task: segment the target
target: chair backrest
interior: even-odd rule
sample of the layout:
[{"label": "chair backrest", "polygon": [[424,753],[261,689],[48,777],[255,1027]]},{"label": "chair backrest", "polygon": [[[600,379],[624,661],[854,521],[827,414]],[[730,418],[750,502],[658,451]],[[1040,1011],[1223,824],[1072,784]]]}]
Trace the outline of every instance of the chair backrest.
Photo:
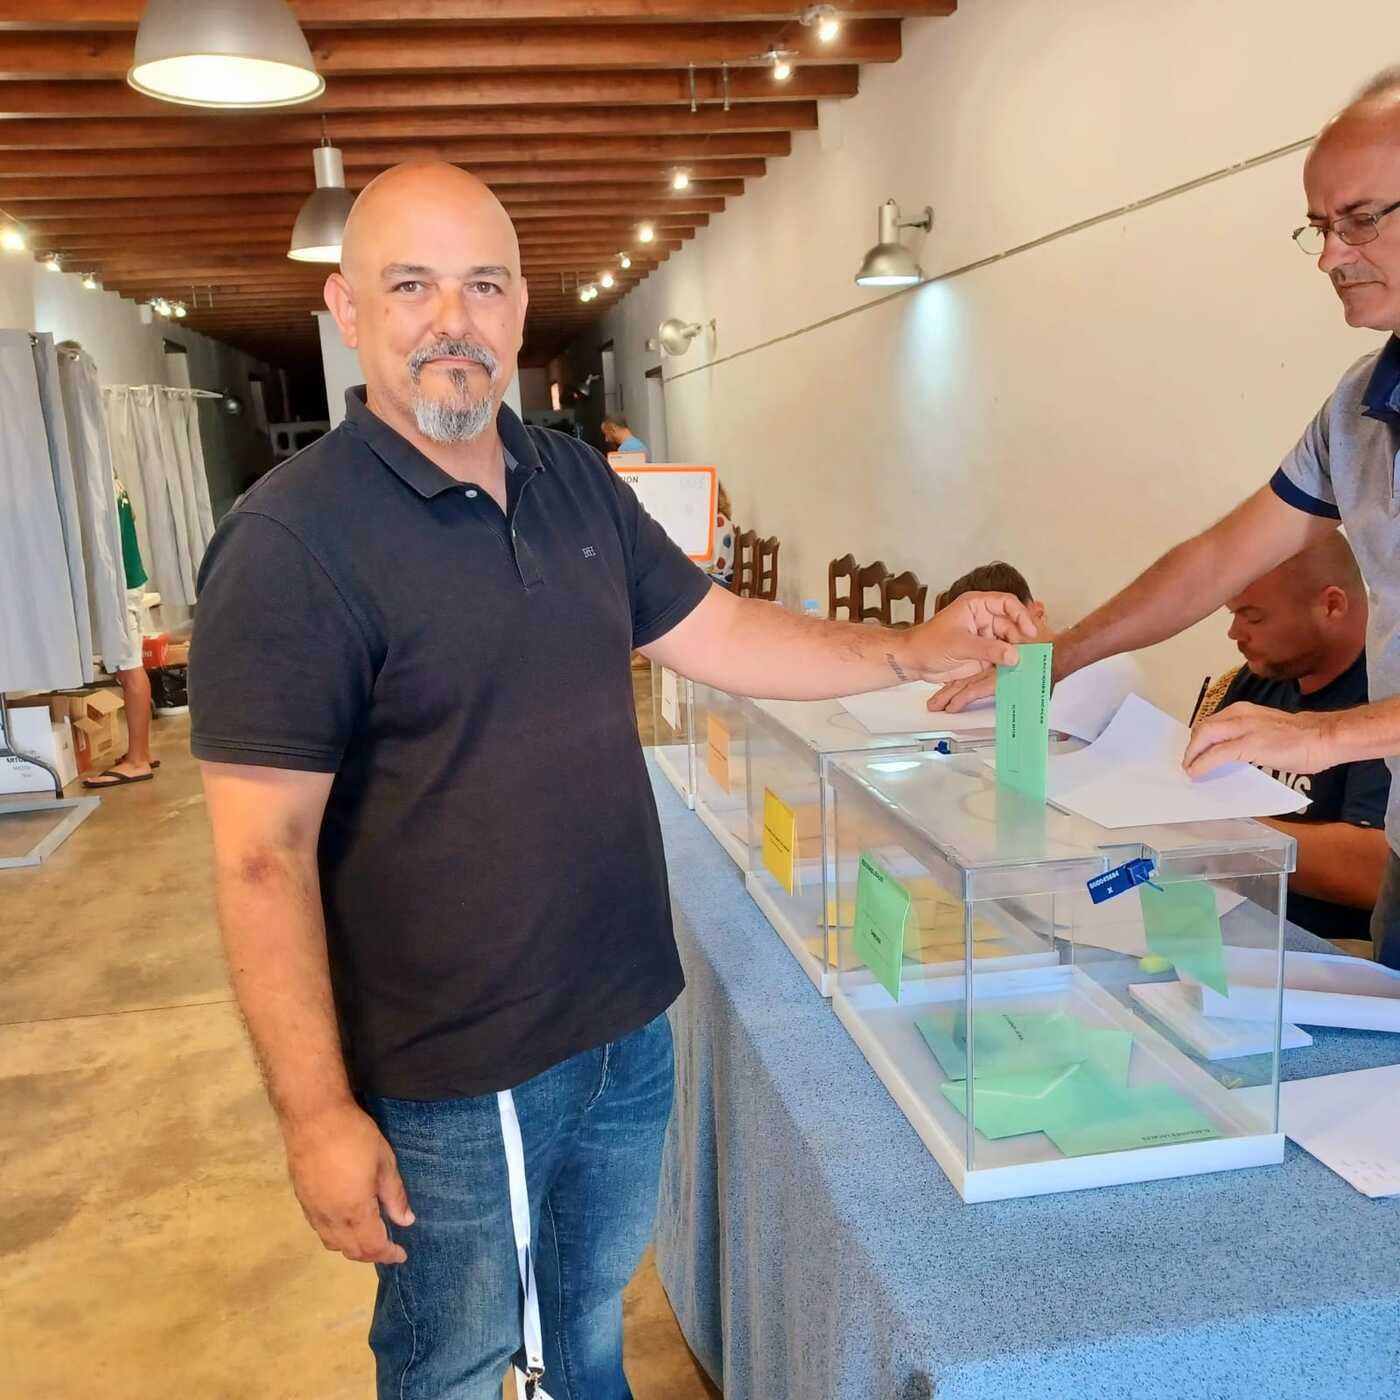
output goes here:
[{"label": "chair backrest", "polygon": [[[883,622],[884,611],[883,586],[889,572],[885,564],[880,560],[859,569],[855,576],[853,597],[854,603],[852,620],[859,622],[870,621]],[[875,603],[866,603],[866,592],[872,588],[879,590]]]},{"label": "chair backrest", "polygon": [[769,537],[757,543],[756,579],[755,596],[763,600],[776,601],[777,593],[779,540],[775,537]]},{"label": "chair backrest", "polygon": [[735,533],[735,561],[733,579],[733,591],[740,596],[751,597],[755,595],[757,579],[757,534],[753,529]]},{"label": "chair backrest", "polygon": [[[906,570],[900,574],[887,578],[882,584],[882,621],[885,626],[904,628],[924,622],[928,588],[921,583],[913,572]],[[912,608],[912,619],[894,621],[892,605],[898,601],[908,601]]]},{"label": "chair backrest", "polygon": [[[836,620],[841,609],[845,609],[848,620],[854,618],[854,591],[857,566],[853,553],[830,561],[828,572],[828,619]],[[843,579],[846,584],[844,592],[838,591],[838,585]]]}]

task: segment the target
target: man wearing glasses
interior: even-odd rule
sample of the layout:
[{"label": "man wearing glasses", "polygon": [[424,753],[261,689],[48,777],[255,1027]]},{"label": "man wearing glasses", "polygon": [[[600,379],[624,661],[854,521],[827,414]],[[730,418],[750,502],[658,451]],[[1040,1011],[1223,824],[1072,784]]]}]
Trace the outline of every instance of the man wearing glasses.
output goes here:
[{"label": "man wearing glasses", "polygon": [[[1278,770],[1312,774],[1344,763],[1384,757],[1393,775],[1400,773],[1400,67],[1380,74],[1324,129],[1310,152],[1303,171],[1309,219],[1292,237],[1332,281],[1349,326],[1391,332],[1384,346],[1351,366],[1266,486],[1209,529],[1171,550],[1112,600],[1055,639],[1054,672],[1057,680],[1109,655],[1157,644],[1201,620],[1264,575],[1343,524],[1372,595],[1368,648],[1371,703],[1340,711],[1291,714],[1251,704],[1233,704],[1197,724],[1184,758],[1187,772],[1198,777],[1229,761],[1245,760]],[[1370,926],[1377,959],[1400,969],[1400,783],[1393,783],[1385,821],[1390,857]],[[944,687],[929,707],[958,710],[990,690],[990,683],[975,679]]]}]

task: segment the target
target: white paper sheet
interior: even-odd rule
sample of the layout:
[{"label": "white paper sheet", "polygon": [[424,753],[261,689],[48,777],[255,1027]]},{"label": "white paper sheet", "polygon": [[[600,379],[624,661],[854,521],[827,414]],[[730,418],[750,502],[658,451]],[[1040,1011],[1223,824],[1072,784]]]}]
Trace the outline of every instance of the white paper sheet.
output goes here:
[{"label": "white paper sheet", "polygon": [[995,725],[995,703],[990,699],[962,712],[950,714],[928,712],[926,701],[942,687],[929,682],[910,682],[883,690],[862,693],[842,698],[840,704],[872,735],[904,734],[926,732],[946,732],[991,731]]},{"label": "white paper sheet", "polygon": [[[1362,1193],[1374,1199],[1400,1195],[1400,1116],[1395,1107],[1400,1098],[1400,1064],[1307,1079],[1292,1080],[1280,1084],[1280,1125],[1287,1136]],[[1236,1091],[1251,1107],[1265,1108],[1269,1088]]]},{"label": "white paper sheet", "polygon": [[[995,730],[995,702],[991,697],[957,713],[929,712],[926,701],[942,687],[929,682],[912,682],[882,690],[862,693],[843,698],[840,703],[872,735],[936,732],[962,733]],[[1142,671],[1135,658],[1126,655],[1096,663],[1055,684],[1049,712],[1049,729],[1088,741],[1098,738],[1134,687],[1140,684]]]},{"label": "white paper sheet", "polygon": [[[1205,1059],[1211,1061],[1272,1052],[1273,1022],[1234,1020],[1205,1016],[1201,1008],[1200,988],[1180,981],[1129,984],[1130,995],[1165,1024],[1187,1046]],[[1281,1033],[1281,1050],[1302,1048],[1312,1044],[1312,1037],[1298,1026],[1284,1022]]]},{"label": "white paper sheet", "polygon": [[[1367,960],[1344,955],[1287,951],[1284,962],[1283,1015],[1298,1024],[1400,1032],[1400,973]],[[1272,1019],[1277,1005],[1276,960],[1268,949],[1228,946],[1223,950],[1230,992],[1227,997],[1209,988],[1202,988],[1202,1005],[1206,1015],[1248,1019]]]},{"label": "white paper sheet", "polygon": [[1181,761],[1189,736],[1188,728],[1136,695],[1129,695],[1097,741],[1074,753],[1052,755],[1049,760],[1047,796],[1054,804],[1110,828],[1276,815],[1301,811],[1310,800],[1250,764],[1232,763],[1202,779],[1192,780],[1182,771]]}]

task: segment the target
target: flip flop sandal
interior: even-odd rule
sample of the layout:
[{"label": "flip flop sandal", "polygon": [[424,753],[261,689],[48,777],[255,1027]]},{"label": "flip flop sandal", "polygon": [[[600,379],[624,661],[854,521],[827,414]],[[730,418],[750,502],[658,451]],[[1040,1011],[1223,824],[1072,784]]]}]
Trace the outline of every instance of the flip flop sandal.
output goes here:
[{"label": "flip flop sandal", "polygon": [[154,774],[150,773],[137,776],[126,775],[118,772],[114,769],[110,769],[98,775],[95,779],[85,779],[83,786],[90,789],[102,789],[148,781],[152,780]]}]

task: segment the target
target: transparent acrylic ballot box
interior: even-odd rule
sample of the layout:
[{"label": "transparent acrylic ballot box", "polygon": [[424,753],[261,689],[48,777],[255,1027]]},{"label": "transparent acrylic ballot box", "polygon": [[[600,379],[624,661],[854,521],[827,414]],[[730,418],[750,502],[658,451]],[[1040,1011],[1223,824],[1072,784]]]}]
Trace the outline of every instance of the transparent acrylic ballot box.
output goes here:
[{"label": "transparent acrylic ballot box", "polygon": [[697,683],[693,686],[691,706],[696,814],[742,871],[747,872],[750,863],[746,773],[746,735],[745,702],[723,691]]},{"label": "transparent acrylic ballot box", "polygon": [[651,677],[654,756],[657,766],[690,808],[694,807],[695,776],[694,772],[695,752],[692,733],[692,683],[674,671],[651,662]]},{"label": "transparent acrylic ballot box", "polygon": [[[827,765],[835,755],[854,752],[894,754],[942,745],[966,745],[969,737],[934,729],[919,734],[873,735],[837,701],[763,701],[746,701],[748,840],[747,890],[822,995],[831,995],[838,952],[835,890],[831,872],[832,855]],[[995,742],[989,730],[980,743]]]},{"label": "transparent acrylic ballot box", "polygon": [[[1231,947],[1269,950],[1280,1007],[1286,879],[1294,863],[1294,840],[1251,820],[1111,830],[1002,789],[977,754],[848,755],[830,764],[835,881],[842,912],[833,1009],[965,1201],[982,1201],[1282,1162],[1283,1142],[1276,1119],[1281,1016],[1251,1024],[1214,1020],[1202,1012],[1202,988],[1225,989]],[[1112,871],[1123,884],[1127,868],[1146,879],[1096,906],[1086,882]],[[1269,1086],[1267,1117],[1244,1104],[1231,1088]],[[1218,1042],[1238,1030],[1244,1035],[1227,1059],[1219,1059]],[[1045,954],[1035,966],[1022,963],[1028,942]]]}]

